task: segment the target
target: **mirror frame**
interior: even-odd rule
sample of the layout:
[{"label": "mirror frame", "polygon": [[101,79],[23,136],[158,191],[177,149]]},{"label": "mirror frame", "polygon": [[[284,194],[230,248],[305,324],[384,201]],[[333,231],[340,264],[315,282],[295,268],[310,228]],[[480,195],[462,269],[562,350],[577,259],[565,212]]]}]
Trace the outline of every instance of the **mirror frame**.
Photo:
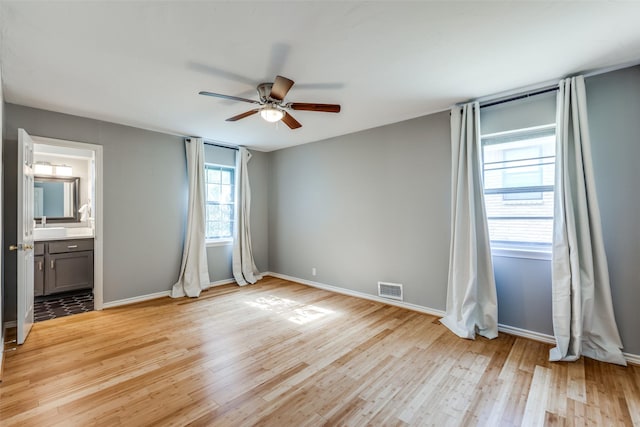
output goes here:
[{"label": "mirror frame", "polygon": [[[63,177],[41,176],[34,176],[34,184],[36,181],[53,182],[68,182],[74,184],[73,195],[73,211],[74,215],[69,217],[47,217],[47,223],[59,223],[80,222],[79,217],[78,206],[80,190],[80,177]],[[34,217],[35,221],[39,224],[42,222],[40,217]]]}]

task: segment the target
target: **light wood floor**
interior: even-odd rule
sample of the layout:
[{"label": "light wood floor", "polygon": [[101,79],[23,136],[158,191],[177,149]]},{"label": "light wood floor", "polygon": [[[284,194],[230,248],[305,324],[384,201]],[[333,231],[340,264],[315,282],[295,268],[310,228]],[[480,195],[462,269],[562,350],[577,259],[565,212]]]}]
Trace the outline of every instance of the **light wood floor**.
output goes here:
[{"label": "light wood floor", "polygon": [[139,304],[37,323],[25,345],[6,354],[4,380],[0,386],[0,422],[1,426],[150,425],[212,425],[219,426],[264,425],[282,426],[325,425],[603,425],[640,425],[640,368],[636,365],[625,368],[584,359],[572,364],[547,362],[549,345],[502,334],[496,339],[461,340],[439,324],[435,317],[373,302],[332,293],[268,277],[257,284],[241,288],[232,285],[213,288],[198,299],[160,299]]}]

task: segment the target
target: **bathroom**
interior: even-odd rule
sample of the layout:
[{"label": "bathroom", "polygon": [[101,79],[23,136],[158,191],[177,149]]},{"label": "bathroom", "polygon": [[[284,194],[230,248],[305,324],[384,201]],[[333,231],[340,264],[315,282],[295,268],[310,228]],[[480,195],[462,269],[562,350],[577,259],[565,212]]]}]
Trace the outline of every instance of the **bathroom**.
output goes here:
[{"label": "bathroom", "polygon": [[34,221],[34,318],[36,322],[94,310],[93,290],[94,284],[94,251],[95,223],[93,213],[95,209],[95,154],[92,150],[55,144],[50,141],[40,140],[35,137],[34,142],[33,161],[34,183],[33,201]]}]

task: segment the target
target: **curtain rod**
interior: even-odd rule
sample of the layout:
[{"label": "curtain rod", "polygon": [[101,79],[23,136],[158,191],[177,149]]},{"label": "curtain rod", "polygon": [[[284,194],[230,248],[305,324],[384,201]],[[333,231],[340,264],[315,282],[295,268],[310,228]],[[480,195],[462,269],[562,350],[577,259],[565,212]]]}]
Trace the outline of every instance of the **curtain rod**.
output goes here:
[{"label": "curtain rod", "polygon": [[213,146],[230,149],[238,151],[237,150],[240,148],[220,144],[212,142],[209,142],[205,141],[204,144],[207,145]]},{"label": "curtain rod", "polygon": [[559,88],[558,84],[554,86],[539,90],[525,93],[523,93],[506,98],[501,99],[493,101],[488,101],[484,103],[480,103],[480,108],[488,107],[510,102],[521,99],[523,99],[542,94],[557,91]]},{"label": "curtain rod", "polygon": [[[230,146],[217,143],[204,140],[206,141],[202,142],[206,145],[214,146],[224,148],[235,150],[237,151],[238,149],[238,147]],[[191,139],[191,137],[185,137],[186,140],[190,141]]]},{"label": "curtain rod", "polygon": [[[511,95],[505,94],[505,98],[499,98],[499,94],[482,97],[476,100],[480,103],[480,108],[496,105],[545,93],[555,91],[559,89],[557,80],[526,87],[513,91]],[[618,64],[613,66],[584,71],[566,76],[576,76],[582,74],[584,78],[587,78],[615,71],[622,69],[640,65],[640,61],[636,60],[629,62]],[[462,103],[455,105],[462,105]]]}]

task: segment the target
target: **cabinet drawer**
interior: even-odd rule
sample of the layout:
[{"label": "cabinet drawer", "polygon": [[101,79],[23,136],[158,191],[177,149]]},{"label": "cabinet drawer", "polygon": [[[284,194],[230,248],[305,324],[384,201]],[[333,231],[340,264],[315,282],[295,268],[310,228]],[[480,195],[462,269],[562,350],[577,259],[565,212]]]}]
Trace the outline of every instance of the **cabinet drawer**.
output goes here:
[{"label": "cabinet drawer", "polygon": [[56,241],[48,243],[48,253],[52,254],[56,253],[75,252],[82,251],[93,250],[93,239],[80,239],[76,240]]},{"label": "cabinet drawer", "polygon": [[37,242],[35,243],[34,244],[34,255],[36,256],[40,255],[44,255],[44,251],[45,245],[43,242]]}]

